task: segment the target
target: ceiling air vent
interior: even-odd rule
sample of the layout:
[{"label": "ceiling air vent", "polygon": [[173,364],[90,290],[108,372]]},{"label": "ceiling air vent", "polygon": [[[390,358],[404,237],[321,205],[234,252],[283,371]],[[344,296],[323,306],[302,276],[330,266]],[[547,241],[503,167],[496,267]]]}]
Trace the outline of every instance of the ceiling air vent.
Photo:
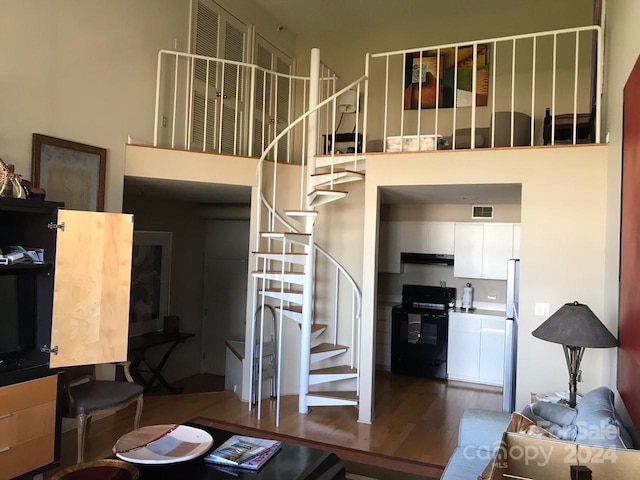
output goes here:
[{"label": "ceiling air vent", "polygon": [[494,206],[483,206],[474,205],[472,208],[472,219],[493,219],[494,213]]}]

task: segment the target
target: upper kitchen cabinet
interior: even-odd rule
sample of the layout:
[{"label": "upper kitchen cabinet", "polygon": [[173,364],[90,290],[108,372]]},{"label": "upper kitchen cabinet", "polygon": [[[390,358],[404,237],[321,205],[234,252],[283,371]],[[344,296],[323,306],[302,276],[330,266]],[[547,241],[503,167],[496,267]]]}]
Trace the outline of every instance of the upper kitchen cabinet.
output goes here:
[{"label": "upper kitchen cabinet", "polygon": [[454,254],[454,222],[426,221],[381,221],[379,226],[378,271],[389,273],[401,273],[401,253]]},{"label": "upper kitchen cabinet", "polygon": [[492,279],[507,280],[507,260],[519,257],[520,230],[519,224],[505,223],[455,223],[454,250],[454,277]]}]

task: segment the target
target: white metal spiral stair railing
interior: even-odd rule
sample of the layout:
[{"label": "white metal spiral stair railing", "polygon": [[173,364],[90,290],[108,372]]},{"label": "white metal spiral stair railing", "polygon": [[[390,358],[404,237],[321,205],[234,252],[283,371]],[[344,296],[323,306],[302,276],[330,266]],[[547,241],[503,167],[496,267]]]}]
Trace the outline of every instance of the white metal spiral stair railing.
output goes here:
[{"label": "white metal spiral stair railing", "polygon": [[[299,413],[307,413],[308,406],[337,405],[358,405],[359,385],[358,361],[361,308],[361,293],[354,279],[336,259],[314,243],[314,223],[318,213],[310,208],[345,196],[346,192],[334,196],[334,184],[363,179],[363,175],[345,175],[343,170],[335,168],[338,159],[331,154],[329,162],[317,167],[329,169],[316,176],[315,158],[317,135],[314,119],[320,109],[331,107],[335,119],[336,99],[347,90],[356,88],[359,94],[361,84],[367,87],[366,77],[362,77],[322,102],[311,100],[317,97],[314,87],[314,51],[312,61],[309,110],[294,121],[272,141],[262,154],[257,171],[260,199],[268,213],[267,230],[257,234],[255,246],[256,269],[253,273],[255,290],[253,312],[264,306],[268,298],[275,302],[278,313],[276,396],[276,425],[279,425],[283,329],[284,317],[294,320],[300,327],[299,394]],[[285,211],[285,215],[304,224],[303,233],[277,212],[277,160],[273,164],[273,179],[270,203],[263,192],[263,168],[270,151],[277,148],[279,139],[300,124],[307,136],[309,165],[306,179],[304,173],[304,155],[302,165],[301,192],[308,191],[306,203],[302,194],[299,209]],[[314,295],[316,255],[332,264],[336,272],[334,317],[332,326],[314,321]],[[338,326],[340,278],[345,278],[351,288],[352,308],[350,314],[350,340],[345,346],[338,343]],[[353,378],[356,384],[355,392],[310,392],[308,387]],[[264,318],[259,322],[254,322],[251,329],[250,358],[259,358],[257,378],[262,378],[263,345],[258,344],[258,352],[253,351],[256,336],[263,338],[263,332],[255,332],[256,323],[264,327]],[[352,353],[348,364],[311,370],[311,365],[347,352]],[[357,154],[340,156],[339,160],[349,159],[353,164],[353,171],[362,170],[363,158]],[[258,420],[261,414],[262,382],[257,383]],[[322,341],[330,329],[334,337],[328,341]],[[253,382],[250,382],[249,398],[254,398]],[[258,230],[261,226],[261,207],[257,216]],[[284,227],[284,231],[276,231],[276,221]],[[266,242],[266,249],[260,248]],[[253,379],[255,372],[249,373]]]}]

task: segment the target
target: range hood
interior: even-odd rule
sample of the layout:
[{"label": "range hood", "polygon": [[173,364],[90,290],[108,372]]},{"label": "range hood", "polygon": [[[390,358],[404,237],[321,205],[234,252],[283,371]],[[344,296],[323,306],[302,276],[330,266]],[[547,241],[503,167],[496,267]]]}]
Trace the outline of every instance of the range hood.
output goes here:
[{"label": "range hood", "polygon": [[451,266],[454,265],[454,256],[450,254],[439,254],[417,253],[413,253],[401,252],[401,262],[404,263],[418,264],[441,265],[447,265]]}]

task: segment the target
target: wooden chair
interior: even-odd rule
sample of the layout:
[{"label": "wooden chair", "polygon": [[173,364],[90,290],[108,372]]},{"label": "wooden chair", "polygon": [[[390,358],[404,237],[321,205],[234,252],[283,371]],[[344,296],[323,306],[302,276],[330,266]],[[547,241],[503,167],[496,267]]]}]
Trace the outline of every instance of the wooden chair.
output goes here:
[{"label": "wooden chair", "polygon": [[84,459],[84,448],[86,433],[90,426],[92,417],[98,414],[111,413],[126,407],[137,400],[137,408],[134,423],[134,429],[138,429],[143,406],[143,387],[134,382],[129,371],[129,362],[115,363],[124,367],[124,371],[127,381],[95,380],[95,366],[71,367],[62,372],[61,377],[66,399],[66,410],[62,412],[64,417],[77,419],[77,436],[78,440],[77,455],[77,463],[82,463]]}]

